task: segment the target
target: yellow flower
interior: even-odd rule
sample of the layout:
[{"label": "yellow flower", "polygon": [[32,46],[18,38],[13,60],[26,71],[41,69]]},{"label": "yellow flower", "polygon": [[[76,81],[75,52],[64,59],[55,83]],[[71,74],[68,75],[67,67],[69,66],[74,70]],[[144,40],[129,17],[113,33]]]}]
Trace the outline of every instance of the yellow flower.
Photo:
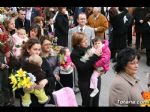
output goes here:
[{"label": "yellow flower", "polygon": [[22,83],[23,87],[26,88],[30,88],[31,84],[30,77],[24,77]]},{"label": "yellow flower", "polygon": [[11,79],[11,83],[10,84],[16,85],[17,84],[17,80],[15,76],[12,74],[10,74],[12,75],[8,78]]},{"label": "yellow flower", "polygon": [[18,70],[16,75],[19,77],[22,77],[26,75],[26,71],[23,71],[22,68]]},{"label": "yellow flower", "polygon": [[17,84],[17,88],[21,88],[22,86],[22,82],[20,82]]}]

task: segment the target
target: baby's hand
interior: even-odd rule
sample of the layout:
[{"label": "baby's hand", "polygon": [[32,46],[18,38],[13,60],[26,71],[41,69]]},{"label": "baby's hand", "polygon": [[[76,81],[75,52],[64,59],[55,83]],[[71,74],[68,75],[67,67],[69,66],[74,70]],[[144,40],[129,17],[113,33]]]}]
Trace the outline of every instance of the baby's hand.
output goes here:
[{"label": "baby's hand", "polygon": [[99,73],[99,77],[100,76],[106,72],[102,71],[96,71]]},{"label": "baby's hand", "polygon": [[4,69],[10,67],[7,65],[2,63],[0,68],[3,70]]},{"label": "baby's hand", "polygon": [[71,63],[71,65],[74,69],[75,67],[74,63]]}]

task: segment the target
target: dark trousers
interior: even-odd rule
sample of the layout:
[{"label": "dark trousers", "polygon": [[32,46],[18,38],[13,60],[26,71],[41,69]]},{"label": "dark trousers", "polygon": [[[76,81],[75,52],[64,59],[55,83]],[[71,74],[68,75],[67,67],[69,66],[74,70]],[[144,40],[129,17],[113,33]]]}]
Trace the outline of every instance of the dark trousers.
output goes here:
[{"label": "dark trousers", "polygon": [[81,93],[82,101],[82,106],[89,107],[87,106],[98,107],[99,105],[99,96],[101,88],[101,77],[99,77],[98,80],[98,86],[97,87],[99,88],[99,92],[98,93],[95,97],[91,98],[90,95],[92,91],[92,89],[90,89],[90,82],[86,81],[83,82],[81,81],[78,82],[79,88]]},{"label": "dark trousers", "polygon": [[146,48],[146,52],[147,64],[150,65],[150,48]]},{"label": "dark trousers", "polygon": [[132,43],[132,26],[133,25],[129,26],[127,34],[127,43],[129,47]]},{"label": "dark trousers", "polygon": [[140,32],[136,32],[136,49],[138,50],[140,47],[140,43],[141,45],[140,39],[142,38],[142,34]]}]

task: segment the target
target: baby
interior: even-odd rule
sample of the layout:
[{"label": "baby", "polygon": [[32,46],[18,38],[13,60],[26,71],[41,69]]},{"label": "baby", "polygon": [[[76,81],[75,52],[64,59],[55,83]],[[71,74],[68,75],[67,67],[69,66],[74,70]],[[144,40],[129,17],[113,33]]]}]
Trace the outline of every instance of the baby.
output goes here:
[{"label": "baby", "polygon": [[59,59],[60,66],[58,68],[57,66],[55,70],[54,71],[54,75],[56,75],[60,73],[61,74],[71,74],[73,71],[74,64],[73,64],[70,56],[70,52],[69,48],[65,47],[60,50]]},{"label": "baby", "polygon": [[[28,62],[23,66],[23,70],[27,71],[27,72],[32,74],[36,77],[36,81],[37,82],[33,83],[33,87],[38,84],[40,84],[41,81],[45,79],[46,75],[45,77],[45,72],[43,72],[41,68],[42,62],[42,58],[38,55],[31,55],[28,60],[30,62]],[[44,88],[40,89],[34,89],[30,90],[24,89],[24,96],[22,96],[22,105],[25,107],[29,107],[31,103],[30,95],[31,93],[35,95],[38,99],[38,101],[40,104],[44,104],[48,102],[50,99],[50,97],[46,95],[45,90],[44,92]]]},{"label": "baby", "polygon": [[105,40],[102,42],[100,38],[96,37],[97,38],[93,39],[93,47],[91,49],[87,50],[87,53],[86,51],[85,55],[79,60],[85,63],[90,57],[94,54],[95,50],[99,49],[101,52],[101,56],[100,56],[98,61],[96,62],[94,66],[95,68],[95,69],[91,77],[90,86],[90,88],[94,89],[93,90],[91,94],[89,95],[92,97],[94,97],[99,91],[97,87],[98,79],[97,80],[98,76],[99,78],[100,72],[107,72],[109,69],[110,59],[111,53],[109,48],[108,45],[109,44],[107,40]]},{"label": "baby", "polygon": [[12,36],[14,45],[13,46],[12,51],[14,56],[18,59],[21,54],[22,45],[29,39],[27,38],[25,29],[19,28],[21,29],[18,29],[17,33],[16,33],[13,35]]}]

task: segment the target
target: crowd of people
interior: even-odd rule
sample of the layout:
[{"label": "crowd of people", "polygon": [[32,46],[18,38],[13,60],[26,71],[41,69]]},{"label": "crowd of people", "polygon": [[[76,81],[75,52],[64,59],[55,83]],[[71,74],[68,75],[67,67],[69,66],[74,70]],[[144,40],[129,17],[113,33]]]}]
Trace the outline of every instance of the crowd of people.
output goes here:
[{"label": "crowd of people", "polygon": [[[121,100],[128,100],[141,101],[143,100],[139,83],[135,77],[138,67],[138,62],[140,58],[139,54],[142,49],[146,49],[146,65],[150,66],[150,12],[150,7],[0,7],[0,106],[9,106],[14,105],[14,96],[20,99],[20,106],[27,107],[39,106],[42,107],[47,103],[56,105],[53,97],[52,92],[62,88],[60,82],[65,87],[73,88],[74,83],[73,74],[77,75],[78,81],[78,86],[81,94],[82,106],[99,106],[99,97],[101,89],[101,75],[105,75],[110,68],[110,62],[115,63],[114,70],[117,75],[113,80],[109,93],[109,106],[131,106],[129,105],[121,105],[116,101]],[[13,92],[9,77],[12,72],[20,69],[20,68],[35,75],[37,81],[29,88],[21,88]],[[134,49],[132,41],[133,33],[135,33],[136,40]],[[136,105],[130,105],[133,106],[138,106]]]}]

